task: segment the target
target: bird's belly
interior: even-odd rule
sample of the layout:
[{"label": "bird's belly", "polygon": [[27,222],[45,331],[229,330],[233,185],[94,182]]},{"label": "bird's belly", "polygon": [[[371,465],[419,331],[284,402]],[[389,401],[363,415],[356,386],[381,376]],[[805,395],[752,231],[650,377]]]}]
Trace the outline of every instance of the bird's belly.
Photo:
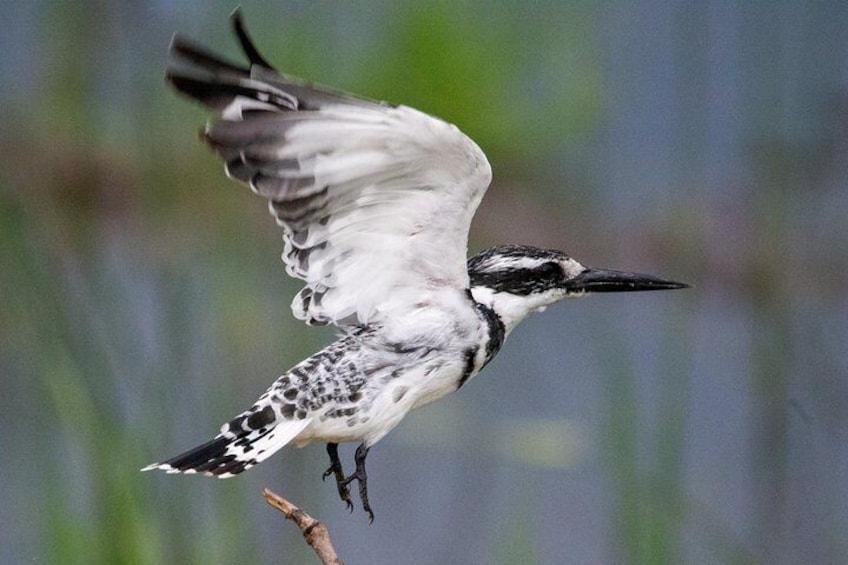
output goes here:
[{"label": "bird's belly", "polygon": [[356,442],[364,442],[371,446],[378,441],[399,423],[412,407],[402,400],[398,402],[391,401],[387,402],[377,398],[374,403],[363,407],[354,414],[348,417],[315,418],[296,439],[296,445],[301,446],[315,440],[319,440],[331,443]]},{"label": "bird's belly", "polygon": [[418,408],[435,401],[456,390],[459,386],[467,369],[466,362],[455,361],[450,363],[446,363],[431,367],[425,367],[415,392],[411,409]]},{"label": "bird's belly", "polygon": [[395,427],[409,411],[434,401],[455,390],[463,372],[463,364],[459,362],[442,362],[425,363],[399,372],[394,370],[391,377],[377,379],[381,383],[373,388],[367,401],[359,404],[354,411],[333,416],[324,415],[315,417],[294,442],[300,447],[314,440],[337,443],[362,441],[372,446]]}]

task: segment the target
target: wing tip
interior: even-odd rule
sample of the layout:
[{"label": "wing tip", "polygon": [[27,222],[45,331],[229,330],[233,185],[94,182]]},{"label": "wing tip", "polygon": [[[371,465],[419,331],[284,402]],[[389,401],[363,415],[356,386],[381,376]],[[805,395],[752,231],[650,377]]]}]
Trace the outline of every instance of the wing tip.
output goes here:
[{"label": "wing tip", "polygon": [[251,64],[261,66],[271,70],[276,70],[259,52],[252,40],[247,30],[242,13],[241,6],[237,6],[230,15],[230,20],[241,47]]}]

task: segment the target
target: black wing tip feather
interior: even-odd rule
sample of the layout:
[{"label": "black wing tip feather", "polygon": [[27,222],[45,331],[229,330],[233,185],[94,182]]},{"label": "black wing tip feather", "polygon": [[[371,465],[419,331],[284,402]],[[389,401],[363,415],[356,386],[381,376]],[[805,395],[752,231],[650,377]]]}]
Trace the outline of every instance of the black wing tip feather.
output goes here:
[{"label": "black wing tip feather", "polygon": [[[172,39],[168,50],[177,61],[181,61],[197,69],[215,74],[227,72],[242,75],[249,74],[249,68],[226,60],[199,44],[176,33]],[[174,72],[175,68],[171,66],[165,74]]]},{"label": "black wing tip feather", "polygon": [[255,97],[255,90],[240,85],[237,81],[213,80],[190,73],[169,69],[166,75],[166,81],[179,92],[206,105],[216,109],[221,110],[231,103],[235,97],[241,95],[249,97]]},{"label": "black wing tip feather", "polygon": [[[178,60],[181,60],[203,70],[211,73],[230,72],[240,75],[249,74],[251,68],[226,60],[199,44],[178,34],[173,34],[168,51]],[[276,70],[259,52],[252,40],[244,23],[240,8],[236,8],[231,16],[232,26],[239,43],[251,66],[258,65],[270,70]]]},{"label": "black wing tip feather", "polygon": [[240,6],[235,8],[230,17],[234,31],[239,41],[241,47],[248,59],[252,65],[259,65],[271,70],[276,70],[259,52],[251,38],[244,23]]},{"label": "black wing tip feather", "polygon": [[165,81],[181,93],[214,108],[221,109],[231,102],[234,97],[238,95],[253,97],[253,89],[247,88],[241,84],[242,79],[250,78],[252,67],[258,65],[270,71],[277,72],[257,50],[248,33],[242,17],[240,8],[236,8],[231,16],[233,28],[242,49],[249,61],[249,65],[238,64],[223,58],[206,47],[178,34],[172,36],[169,49],[173,62],[166,68]]},{"label": "black wing tip feather", "polygon": [[[218,110],[225,108],[238,95],[277,105],[282,110],[316,110],[327,104],[349,104],[361,106],[388,108],[392,105],[347,93],[282,73],[276,69],[259,53],[246,28],[240,8],[236,8],[231,15],[233,30],[250,64],[242,65],[228,61],[199,44],[178,34],[172,37],[170,48],[172,63],[166,68],[165,81],[180,92]],[[266,85],[270,91],[264,92],[265,88],[254,85]],[[257,90],[263,90],[261,96],[257,96]],[[266,99],[270,95],[274,100]]]}]

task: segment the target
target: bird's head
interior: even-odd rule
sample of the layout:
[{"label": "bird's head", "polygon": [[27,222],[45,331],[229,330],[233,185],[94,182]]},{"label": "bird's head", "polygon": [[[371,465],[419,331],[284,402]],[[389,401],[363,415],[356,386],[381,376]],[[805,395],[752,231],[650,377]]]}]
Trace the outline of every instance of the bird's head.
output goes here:
[{"label": "bird's head", "polygon": [[476,301],[492,308],[500,317],[508,332],[528,315],[563,299],[599,292],[616,292],[662,290],[684,288],[688,285],[663,279],[650,275],[586,267],[562,252],[517,245],[501,245],[486,250],[469,259],[468,268],[472,295]]}]

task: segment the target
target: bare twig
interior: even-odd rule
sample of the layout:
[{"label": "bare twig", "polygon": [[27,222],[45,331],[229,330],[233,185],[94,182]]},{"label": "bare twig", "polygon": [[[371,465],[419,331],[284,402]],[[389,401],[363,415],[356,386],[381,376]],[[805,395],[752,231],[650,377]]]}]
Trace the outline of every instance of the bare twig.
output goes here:
[{"label": "bare twig", "polygon": [[328,529],[323,523],[308,514],[287,500],[266,488],[262,491],[264,497],[269,504],[279,510],[288,519],[292,520],[301,531],[306,541],[313,549],[323,565],[344,565],[342,560],[337,555],[331,542]]}]

